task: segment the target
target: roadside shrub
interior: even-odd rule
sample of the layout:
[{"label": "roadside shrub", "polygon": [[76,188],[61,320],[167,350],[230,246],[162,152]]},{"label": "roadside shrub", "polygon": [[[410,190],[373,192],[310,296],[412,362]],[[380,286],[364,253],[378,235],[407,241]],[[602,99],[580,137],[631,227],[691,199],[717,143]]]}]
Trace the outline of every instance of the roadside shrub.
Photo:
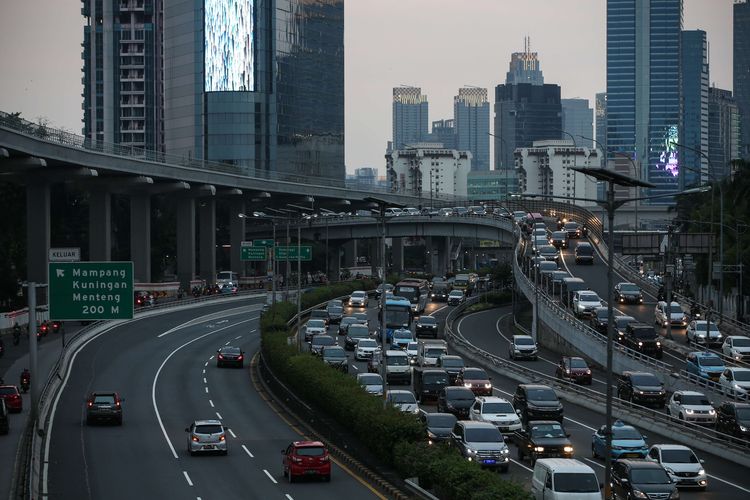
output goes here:
[{"label": "roadside shrub", "polygon": [[512,292],[508,291],[492,291],[494,292],[489,292],[484,295],[482,300],[488,303],[496,305],[500,305],[508,303],[512,301]]}]

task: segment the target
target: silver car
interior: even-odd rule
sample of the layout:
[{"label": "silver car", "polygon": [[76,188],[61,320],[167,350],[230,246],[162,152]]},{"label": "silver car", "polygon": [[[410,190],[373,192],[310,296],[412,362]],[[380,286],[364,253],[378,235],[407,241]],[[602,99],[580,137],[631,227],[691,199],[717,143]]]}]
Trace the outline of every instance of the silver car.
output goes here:
[{"label": "silver car", "polygon": [[187,449],[192,456],[197,453],[218,452],[225,456],[228,451],[228,446],[226,438],[226,429],[219,420],[197,420],[184,430],[188,433],[187,442]]}]

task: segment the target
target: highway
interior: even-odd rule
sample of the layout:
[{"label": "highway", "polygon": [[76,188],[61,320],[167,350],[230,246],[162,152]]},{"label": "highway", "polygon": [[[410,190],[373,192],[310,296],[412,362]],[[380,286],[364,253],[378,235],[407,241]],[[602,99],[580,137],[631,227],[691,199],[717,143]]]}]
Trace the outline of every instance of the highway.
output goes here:
[{"label": "highway", "polygon": [[[373,490],[334,464],[331,483],[309,482],[288,484],[281,474],[281,450],[300,437],[259,395],[250,379],[247,362],[244,369],[216,368],[214,356],[218,347],[233,344],[244,349],[248,362],[259,348],[258,316],[260,307],[257,299],[174,312],[124,323],[87,344],[79,354],[52,416],[48,472],[45,476],[49,497],[76,499],[121,498],[273,499],[328,498],[377,498]],[[190,456],[186,448],[186,428],[193,420],[219,418],[230,428],[228,456]],[[123,398],[123,427],[105,425],[85,426],[85,396],[90,390],[117,390]]]}]

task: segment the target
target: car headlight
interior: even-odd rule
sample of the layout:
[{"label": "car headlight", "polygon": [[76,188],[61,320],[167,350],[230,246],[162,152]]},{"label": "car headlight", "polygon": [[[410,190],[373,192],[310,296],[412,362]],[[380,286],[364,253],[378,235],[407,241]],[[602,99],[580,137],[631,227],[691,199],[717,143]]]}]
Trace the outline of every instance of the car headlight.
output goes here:
[{"label": "car headlight", "polygon": [[705,470],[704,469],[700,469],[698,472],[698,475],[703,475],[705,474]]},{"label": "car headlight", "polygon": [[571,446],[565,446],[563,449],[564,452],[567,453],[573,453],[573,447]]},{"label": "car headlight", "polygon": [[687,414],[692,415],[694,412],[694,410],[692,409],[686,408],[685,411]]},{"label": "car headlight", "polygon": [[643,344],[640,340],[638,343],[639,348],[640,347],[644,346],[643,345]]},{"label": "car headlight", "polygon": [[645,392],[640,390],[636,391],[636,393],[640,395],[646,394],[645,393]]},{"label": "car headlight", "polygon": [[544,447],[540,446],[536,446],[535,448],[534,446],[534,451],[540,453],[540,452],[544,452]]},{"label": "car headlight", "polygon": [[744,426],[740,425],[739,427],[741,432],[747,432],[748,430],[748,428]]},{"label": "car headlight", "polygon": [[710,415],[715,415],[716,413],[715,409],[713,409],[713,408],[708,411],[709,416]]},{"label": "car headlight", "polygon": [[492,384],[491,383],[488,383],[484,384],[484,386],[486,389],[490,389],[492,388]]},{"label": "car headlight", "polygon": [[472,384],[470,383],[464,383],[464,386],[467,388],[471,388],[472,386]]},{"label": "car headlight", "polygon": [[644,493],[639,490],[635,490],[634,488],[633,493],[634,498],[641,499],[648,499],[648,496]]},{"label": "car headlight", "polygon": [[505,455],[509,454],[509,450],[507,447],[502,450],[501,451],[502,454]]},{"label": "car headlight", "polygon": [[661,342],[659,341],[656,342],[657,347],[661,347]]},{"label": "car headlight", "polygon": [[674,471],[670,468],[668,467],[664,467],[667,473],[668,472],[670,474],[674,474]]},{"label": "car headlight", "polygon": [[474,455],[476,454],[476,450],[474,450],[467,448],[467,454]]}]

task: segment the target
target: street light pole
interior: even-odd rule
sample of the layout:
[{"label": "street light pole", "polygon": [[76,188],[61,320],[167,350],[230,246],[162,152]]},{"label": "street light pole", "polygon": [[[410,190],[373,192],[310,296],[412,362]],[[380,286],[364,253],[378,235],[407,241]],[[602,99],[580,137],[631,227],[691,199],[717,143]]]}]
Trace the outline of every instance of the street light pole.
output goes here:
[{"label": "street light pole", "polygon": [[300,330],[301,306],[301,277],[302,279],[301,270],[301,221],[299,221],[297,229],[297,241],[298,245],[297,266],[298,277],[297,282],[297,329],[296,327],[298,342],[298,346],[300,353],[302,350],[302,338]]}]

